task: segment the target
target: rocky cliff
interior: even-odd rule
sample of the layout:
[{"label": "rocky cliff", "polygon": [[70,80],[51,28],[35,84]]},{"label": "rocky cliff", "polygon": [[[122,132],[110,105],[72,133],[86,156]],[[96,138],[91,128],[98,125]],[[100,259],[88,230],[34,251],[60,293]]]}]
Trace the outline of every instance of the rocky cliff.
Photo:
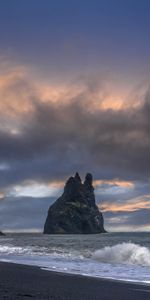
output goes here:
[{"label": "rocky cliff", "polygon": [[86,175],[84,183],[82,183],[81,179],[78,173],[73,177],[69,178],[65,185],[64,191],[61,197],[57,199],[55,203],[50,206],[47,217],[44,227],[44,234],[85,234],[104,233],[105,231],[103,225],[103,217],[96,204],[95,201],[94,189],[92,183],[93,179],[91,174]]}]

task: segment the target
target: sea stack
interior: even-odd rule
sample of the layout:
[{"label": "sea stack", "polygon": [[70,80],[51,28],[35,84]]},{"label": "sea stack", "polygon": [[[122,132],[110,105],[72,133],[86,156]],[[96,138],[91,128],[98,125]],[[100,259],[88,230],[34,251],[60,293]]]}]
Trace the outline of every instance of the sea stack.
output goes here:
[{"label": "sea stack", "polygon": [[86,176],[83,184],[78,173],[76,173],[74,177],[70,177],[65,184],[64,191],[61,197],[57,199],[55,203],[50,206],[44,227],[44,234],[89,234],[102,233],[106,232],[103,225],[103,215],[99,210],[95,202],[94,188],[92,182],[93,184],[93,177],[89,172]]},{"label": "sea stack", "polygon": [[0,230],[0,235],[2,236],[6,235],[1,231]]}]

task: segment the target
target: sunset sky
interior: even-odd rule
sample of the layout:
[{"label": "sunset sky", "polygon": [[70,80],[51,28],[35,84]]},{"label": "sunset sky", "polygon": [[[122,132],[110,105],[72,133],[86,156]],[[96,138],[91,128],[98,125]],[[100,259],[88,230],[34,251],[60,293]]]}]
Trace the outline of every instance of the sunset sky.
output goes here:
[{"label": "sunset sky", "polygon": [[23,230],[42,230],[48,208],[53,201],[62,193],[65,180],[78,171],[84,180],[85,173],[89,172],[93,173],[96,198],[97,203],[104,216],[106,229],[110,231],[150,231],[150,225],[150,0],[144,0],[22,0],[6,0],[0,2],[0,229],[8,231]]}]

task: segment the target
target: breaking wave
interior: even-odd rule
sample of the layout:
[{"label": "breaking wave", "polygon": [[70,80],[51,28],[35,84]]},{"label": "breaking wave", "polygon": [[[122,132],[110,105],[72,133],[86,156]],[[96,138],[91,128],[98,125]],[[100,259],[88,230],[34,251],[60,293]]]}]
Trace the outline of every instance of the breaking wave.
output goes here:
[{"label": "breaking wave", "polygon": [[100,262],[118,264],[129,264],[145,266],[150,266],[150,250],[147,248],[143,246],[137,245],[139,244],[129,243],[122,243],[112,246],[108,246],[96,251],[95,252],[92,257],[94,259]]}]

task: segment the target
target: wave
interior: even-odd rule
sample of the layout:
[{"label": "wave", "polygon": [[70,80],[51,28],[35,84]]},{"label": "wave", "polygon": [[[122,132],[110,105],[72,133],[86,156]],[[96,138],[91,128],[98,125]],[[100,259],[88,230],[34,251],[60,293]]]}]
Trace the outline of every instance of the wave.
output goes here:
[{"label": "wave", "polygon": [[[80,253],[79,252],[74,250],[72,251],[64,251],[64,249],[63,248],[59,248],[51,247],[49,250],[47,247],[31,246],[22,247],[10,245],[2,245],[4,246],[0,246],[0,255],[28,255],[43,256],[51,258],[68,259],[77,259],[81,260],[84,259],[84,254]],[[90,253],[89,256],[86,251],[86,257],[90,257]]]},{"label": "wave", "polygon": [[100,262],[106,263],[121,264],[129,264],[145,266],[150,266],[150,251],[148,248],[132,243],[122,243],[112,246],[108,246],[96,251],[95,252],[92,256],[92,258]]},{"label": "wave", "polygon": [[[82,257],[83,252],[70,249],[67,253],[65,248],[63,249],[52,247],[49,252],[47,252],[48,248],[46,247],[32,246],[20,247],[9,245],[0,246],[0,261],[4,261],[23,264],[30,265],[35,265],[40,267],[45,268],[50,271],[54,270],[60,272],[64,272],[72,274],[80,274],[90,276],[107,278],[111,278],[120,280],[135,281],[144,282],[150,283],[149,278],[149,267],[142,267],[145,266],[150,266],[150,251],[148,248],[138,245],[130,243],[123,243],[110,247],[106,247],[101,249],[97,251],[92,255],[91,250],[89,255],[83,255]],[[101,263],[97,263],[98,260]]]},{"label": "wave", "polygon": [[9,246],[5,245],[4,246],[0,246],[0,254],[23,254],[29,251],[30,248],[28,247],[24,248],[20,247]]}]

